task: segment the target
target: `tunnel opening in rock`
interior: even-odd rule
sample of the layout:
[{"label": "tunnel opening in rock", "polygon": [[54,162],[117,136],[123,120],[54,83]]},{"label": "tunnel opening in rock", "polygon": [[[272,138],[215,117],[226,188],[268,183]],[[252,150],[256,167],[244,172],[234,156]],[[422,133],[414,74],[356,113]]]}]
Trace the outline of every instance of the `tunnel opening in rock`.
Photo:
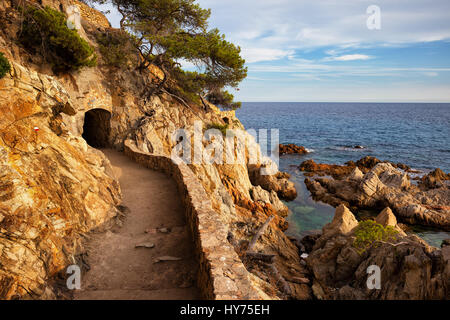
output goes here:
[{"label": "tunnel opening in rock", "polygon": [[84,121],[82,138],[83,137],[89,145],[95,148],[103,148],[109,146],[110,126],[111,113],[109,111],[102,109],[93,109],[86,112]]}]

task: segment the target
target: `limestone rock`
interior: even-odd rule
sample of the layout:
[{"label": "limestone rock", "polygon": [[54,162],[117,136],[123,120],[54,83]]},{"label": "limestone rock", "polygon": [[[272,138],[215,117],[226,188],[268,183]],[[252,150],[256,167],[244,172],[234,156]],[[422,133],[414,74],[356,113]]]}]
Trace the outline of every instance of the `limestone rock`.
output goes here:
[{"label": "limestone rock", "polygon": [[403,235],[406,235],[402,229],[398,226],[396,217],[395,216],[392,211],[389,207],[387,207],[376,217],[375,221],[380,224],[384,226],[389,226],[393,227],[399,232]]},{"label": "limestone rock", "polygon": [[[314,199],[328,203],[336,207],[341,204],[359,208],[374,208],[382,204],[390,207],[397,218],[404,222],[411,224],[415,223],[450,230],[450,188],[443,187],[424,190],[412,185],[407,173],[399,171],[391,163],[379,162],[359,180],[351,175],[344,179],[319,178],[311,179],[305,179],[305,183],[308,189],[312,194]],[[355,168],[356,175],[360,176]]]},{"label": "limestone rock", "polygon": [[287,154],[305,154],[309,152],[302,146],[298,146],[294,144],[289,144],[285,145],[281,144],[279,146],[279,153],[280,155]]},{"label": "limestone rock", "polygon": [[353,230],[358,224],[358,222],[353,214],[345,205],[341,204],[337,208],[332,222],[324,226],[323,230],[323,234],[326,235],[334,234],[338,233],[343,234],[347,234]]},{"label": "limestone rock", "polygon": [[[346,234],[338,232],[333,234],[324,229],[324,233],[318,240],[306,261],[308,266],[313,271],[313,292],[317,299],[411,299],[448,299],[450,292],[449,280],[450,270],[449,262],[450,257],[445,249],[450,247],[446,246],[442,250],[431,247],[417,237],[401,234],[397,240],[370,247],[361,255],[353,248],[354,236],[352,232]],[[374,265],[381,269],[381,290],[371,290],[367,288],[367,268]],[[378,217],[379,222],[394,223],[390,211],[386,209]],[[339,216],[342,216],[343,209],[339,209]]]},{"label": "limestone rock", "polygon": [[270,175],[265,175],[261,173],[262,166],[258,165],[249,165],[249,176],[251,181],[253,185],[260,186],[264,189],[268,191],[274,191],[278,194],[279,198],[287,200],[294,200],[297,196],[297,192],[294,183],[291,181],[289,181],[289,175],[282,172],[278,172],[274,174]]},{"label": "limestone rock", "polygon": [[450,186],[450,172],[449,174],[445,174],[440,168],[438,168],[433,171],[423,177],[422,177],[420,182],[423,187],[427,189],[431,189],[438,188],[446,186]]},{"label": "limestone rock", "polygon": [[355,168],[347,178],[347,179],[351,180],[360,181],[364,176],[364,175],[358,167],[355,167]]}]

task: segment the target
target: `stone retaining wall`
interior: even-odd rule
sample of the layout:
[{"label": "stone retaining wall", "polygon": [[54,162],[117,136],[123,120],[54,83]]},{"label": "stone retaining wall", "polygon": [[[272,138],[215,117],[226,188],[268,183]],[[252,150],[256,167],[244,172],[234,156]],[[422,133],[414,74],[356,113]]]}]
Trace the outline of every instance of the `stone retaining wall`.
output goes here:
[{"label": "stone retaining wall", "polygon": [[132,140],[126,140],[124,146],[124,153],[136,162],[154,170],[161,171],[172,177],[176,182],[185,210],[187,221],[194,239],[197,259],[199,264],[199,269],[197,285],[205,299],[216,299],[220,300],[237,299],[259,299],[260,297],[250,283],[248,272],[232,247],[227,240],[228,231],[217,212],[213,210],[208,196],[201,184],[188,166],[184,163],[176,164],[168,157],[150,154],[139,151]]}]

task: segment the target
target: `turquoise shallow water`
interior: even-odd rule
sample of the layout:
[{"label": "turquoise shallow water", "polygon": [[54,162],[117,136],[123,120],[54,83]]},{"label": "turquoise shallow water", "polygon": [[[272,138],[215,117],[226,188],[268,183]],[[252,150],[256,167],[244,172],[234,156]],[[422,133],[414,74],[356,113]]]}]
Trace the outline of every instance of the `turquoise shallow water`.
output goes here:
[{"label": "turquoise shallow water", "polygon": [[[304,176],[295,166],[308,159],[313,159],[317,162],[342,164],[350,160],[357,160],[367,155],[371,155],[383,160],[405,163],[413,168],[426,171],[439,167],[446,172],[450,172],[450,104],[433,104],[323,103],[243,103],[242,108],[235,113],[247,129],[280,129],[280,143],[295,143],[314,151],[306,156],[292,155],[281,156],[279,169],[289,172],[299,194],[296,200],[287,203],[292,213],[289,217],[290,228],[287,232],[291,235],[299,237],[320,229],[333,218],[334,210],[331,206],[313,201],[303,182]],[[416,227],[413,231],[434,246],[439,246],[443,239],[450,238],[450,233]],[[358,145],[363,145],[365,149],[353,149]]]}]

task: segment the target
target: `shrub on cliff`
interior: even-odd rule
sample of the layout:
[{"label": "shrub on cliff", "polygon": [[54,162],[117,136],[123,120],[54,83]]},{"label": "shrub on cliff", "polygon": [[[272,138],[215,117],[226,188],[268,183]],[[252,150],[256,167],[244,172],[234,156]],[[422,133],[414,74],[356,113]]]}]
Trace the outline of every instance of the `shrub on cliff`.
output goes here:
[{"label": "shrub on cliff", "polygon": [[4,77],[6,74],[10,72],[11,68],[10,64],[6,57],[5,57],[3,53],[0,52],[0,79]]},{"label": "shrub on cliff", "polygon": [[170,78],[172,78],[171,89],[174,93],[184,98],[187,102],[191,102],[199,104],[202,102],[200,96],[202,92],[204,86],[205,80],[205,75],[194,71],[185,71],[178,67],[175,67],[170,70]]},{"label": "shrub on cliff", "polygon": [[378,246],[382,242],[386,242],[395,241],[398,235],[398,231],[394,228],[390,226],[384,226],[372,220],[367,220],[365,221],[361,221],[356,228],[355,233],[355,239],[353,245],[360,254],[364,253],[368,248]]},{"label": "shrub on cliff", "polygon": [[[221,96],[220,100],[225,108],[235,108],[240,105],[232,102],[233,96],[221,90],[225,87],[235,87],[247,76],[247,70],[244,59],[240,56],[240,48],[227,40],[217,29],[207,30],[210,11],[203,9],[193,0],[111,0],[122,15],[121,28],[134,35],[135,44],[142,58],[140,69],[145,70],[151,64],[157,65],[165,75],[164,79],[158,84],[158,90],[166,86],[167,80],[175,80],[186,95],[182,97],[192,100],[192,94],[200,95],[202,99],[213,93],[217,96]],[[198,72],[173,72],[174,66],[181,66],[178,62],[182,60],[190,62],[198,67]],[[94,2],[105,3],[107,0],[91,0]],[[190,85],[184,85],[182,81],[189,81]]]},{"label": "shrub on cliff", "polygon": [[233,110],[237,109],[241,107],[241,102],[234,102],[234,96],[230,93],[228,91],[222,90],[217,90],[209,93],[206,97],[207,100],[214,105],[222,107],[224,109],[229,109]]},{"label": "shrub on cliff", "polygon": [[127,64],[131,56],[132,48],[130,48],[130,44],[131,38],[125,31],[120,30],[116,32],[99,32],[95,34],[95,37],[98,45],[99,51],[103,60],[106,65],[112,66],[120,68]]},{"label": "shrub on cliff", "polygon": [[206,130],[212,129],[216,129],[220,131],[224,137],[226,137],[226,133],[228,129],[228,124],[223,125],[219,123],[211,123],[206,126]]},{"label": "shrub on cliff", "polygon": [[47,7],[40,9],[34,7],[30,7],[24,11],[23,27],[20,36],[20,40],[25,47],[34,52],[39,53],[44,57],[47,62],[51,63],[55,72],[64,72],[78,69],[85,66],[95,66],[96,62],[96,57],[94,53],[94,49],[83,39],[78,34],[76,30],[69,29],[67,25],[65,15],[60,12]]}]

